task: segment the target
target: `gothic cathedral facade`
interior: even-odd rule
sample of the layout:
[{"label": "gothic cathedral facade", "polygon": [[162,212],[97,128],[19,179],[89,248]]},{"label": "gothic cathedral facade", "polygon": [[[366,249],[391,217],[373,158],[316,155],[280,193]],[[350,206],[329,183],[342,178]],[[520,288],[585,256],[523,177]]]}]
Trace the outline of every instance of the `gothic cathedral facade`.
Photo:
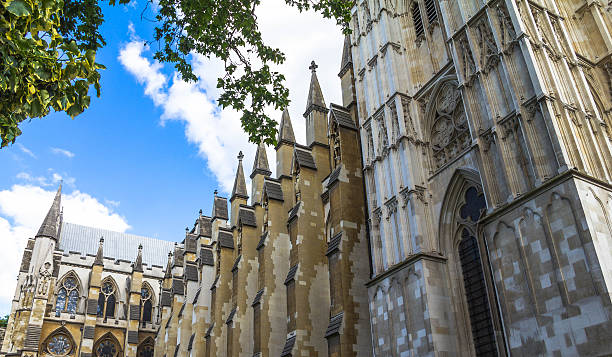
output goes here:
[{"label": "gothic cathedral facade", "polygon": [[355,3],[351,24],[350,51],[357,101],[358,122],[362,141],[373,273],[368,285],[373,348],[375,356],[427,356],[446,355],[469,356],[599,356],[612,354],[611,330],[612,254],[612,97],[612,8],[609,2],[594,0],[405,0],[368,0]]},{"label": "gothic cathedral facade", "polygon": [[297,143],[288,111],[282,112],[276,148],[276,177],[272,177],[264,145],[259,145],[247,187],[241,153],[230,200],[215,193],[210,216],[200,213],[176,243],[63,222],[60,187],[40,230],[25,248],[6,334],[0,352],[1,356],[110,357],[398,356],[603,356],[612,354],[612,95],[612,7],[600,0],[365,0],[355,2],[341,58],[342,105],[326,105],[313,61],[306,110],[306,144]]}]

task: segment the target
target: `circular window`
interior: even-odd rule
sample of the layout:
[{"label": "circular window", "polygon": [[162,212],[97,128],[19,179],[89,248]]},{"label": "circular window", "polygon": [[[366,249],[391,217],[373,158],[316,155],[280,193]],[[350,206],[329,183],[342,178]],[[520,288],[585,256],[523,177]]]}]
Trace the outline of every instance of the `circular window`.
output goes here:
[{"label": "circular window", "polygon": [[115,344],[110,339],[106,339],[99,343],[99,344],[96,349],[96,356],[101,357],[115,357],[117,354],[117,348]]},{"label": "circular window", "polygon": [[59,334],[52,337],[49,341],[47,345],[47,351],[53,355],[60,356],[64,356],[70,353],[72,349],[72,344],[69,338],[64,334]]}]

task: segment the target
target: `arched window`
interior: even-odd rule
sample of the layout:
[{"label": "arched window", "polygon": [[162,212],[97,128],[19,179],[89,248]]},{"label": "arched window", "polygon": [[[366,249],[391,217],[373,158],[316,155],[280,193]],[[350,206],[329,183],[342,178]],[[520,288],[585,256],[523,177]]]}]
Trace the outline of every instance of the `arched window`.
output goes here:
[{"label": "arched window", "polygon": [[147,338],[138,348],[137,355],[137,357],[153,357],[154,355],[154,342],[151,338]]},{"label": "arched window", "polygon": [[56,316],[59,316],[61,312],[68,312],[75,315],[77,309],[79,298],[79,286],[78,281],[76,277],[73,273],[69,273],[62,281],[59,285],[57,296],[56,305]]},{"label": "arched window", "polygon": [[107,333],[95,344],[94,349],[95,357],[118,357],[121,351],[119,345],[117,341],[111,333]]},{"label": "arched window", "polygon": [[73,340],[67,330],[63,329],[63,328],[51,334],[46,340],[42,347],[43,354],[49,354],[53,356],[64,356],[73,355],[75,352],[75,345]]},{"label": "arched window", "polygon": [[152,309],[153,305],[151,299],[152,301],[152,292],[150,286],[147,284],[143,284],[141,291],[141,298],[140,302],[141,306],[141,312],[140,314],[142,322],[152,322]]},{"label": "arched window", "polygon": [[98,300],[98,307],[97,309],[98,317],[104,317],[105,319],[108,317],[115,318],[116,296],[116,286],[110,279],[103,281]]}]

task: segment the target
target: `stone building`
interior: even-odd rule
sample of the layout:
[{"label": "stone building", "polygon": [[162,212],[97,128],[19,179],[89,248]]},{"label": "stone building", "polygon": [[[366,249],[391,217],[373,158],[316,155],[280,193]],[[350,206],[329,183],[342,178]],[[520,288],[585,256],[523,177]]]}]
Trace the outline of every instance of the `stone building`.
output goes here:
[{"label": "stone building", "polygon": [[313,63],[305,118],[307,143],[303,145],[296,142],[288,110],[282,113],[276,150],[276,178],[272,177],[265,147],[259,144],[251,174],[251,191],[247,189],[241,153],[239,157],[234,186],[229,201],[215,193],[210,217],[200,213],[180,244],[62,222],[60,188],[38,234],[28,242],[24,255],[6,336],[0,353],[5,356],[155,357],[180,356],[372,356],[366,282],[370,279],[364,186],[352,71],[340,72],[343,83],[343,104],[326,106]]},{"label": "stone building", "polygon": [[458,355],[462,356],[527,355],[601,356],[611,354],[612,233],[612,112],[612,20],[610,4],[602,1],[532,0],[453,1],[445,0],[360,0],[354,4],[343,70],[355,72],[358,122],[362,143],[374,275],[367,285],[375,356],[413,356]]}]

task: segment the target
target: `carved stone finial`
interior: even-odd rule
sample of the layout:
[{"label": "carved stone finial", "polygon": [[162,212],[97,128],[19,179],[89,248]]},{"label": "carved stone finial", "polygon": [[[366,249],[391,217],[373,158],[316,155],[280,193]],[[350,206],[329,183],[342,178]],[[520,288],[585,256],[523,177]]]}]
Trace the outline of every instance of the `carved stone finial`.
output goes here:
[{"label": "carved stone finial", "polygon": [[239,151],[239,153],[237,157],[239,161],[242,161],[244,157],[243,153],[241,152],[243,151]]},{"label": "carved stone finial", "polygon": [[203,211],[201,208],[199,211],[199,215],[202,216]]},{"label": "carved stone finial", "polygon": [[311,60],[311,65],[309,67],[310,70],[314,73],[318,67],[318,64],[317,66],[314,60],[312,62]]},{"label": "carved stone finial", "polygon": [[218,191],[216,188],[214,191],[214,196],[216,197],[218,193]]}]

